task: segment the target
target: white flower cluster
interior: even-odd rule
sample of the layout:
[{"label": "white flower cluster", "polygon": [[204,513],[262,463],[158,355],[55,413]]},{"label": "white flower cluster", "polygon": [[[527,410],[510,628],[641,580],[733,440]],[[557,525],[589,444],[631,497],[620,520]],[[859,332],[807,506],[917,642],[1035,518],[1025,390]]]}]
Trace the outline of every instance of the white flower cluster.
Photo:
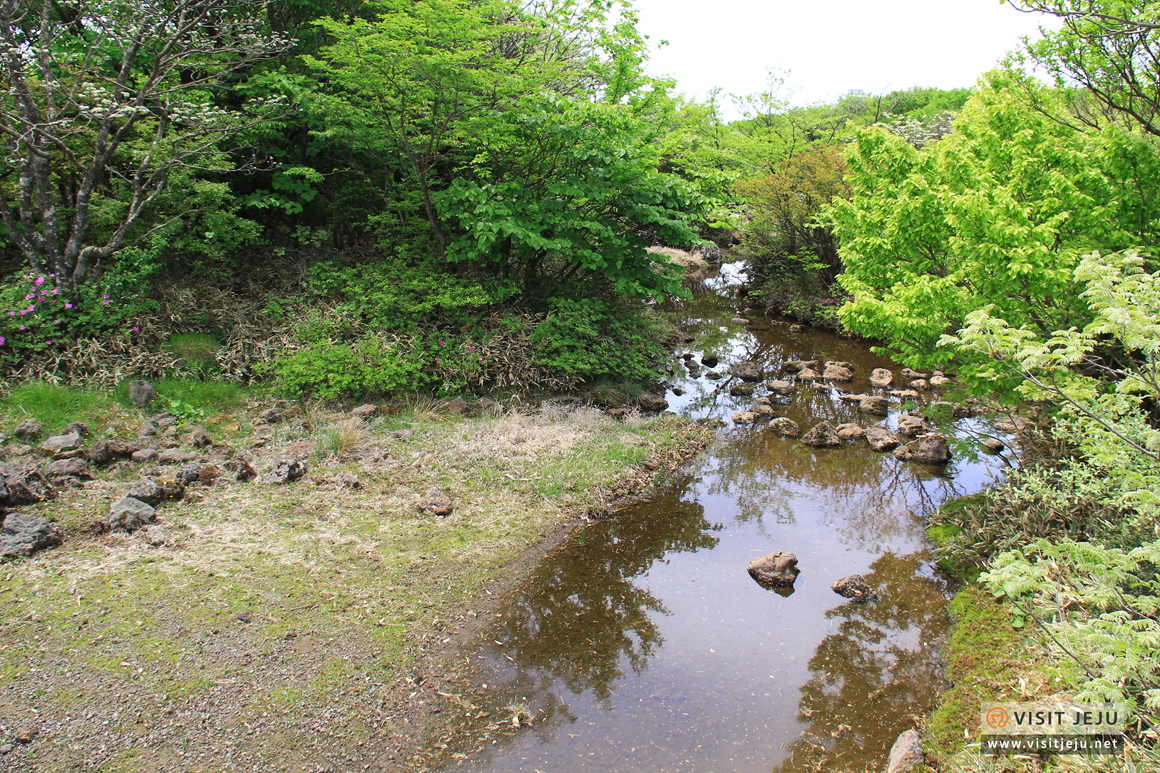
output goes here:
[{"label": "white flower cluster", "polygon": [[76,101],[79,113],[82,117],[100,120],[117,120],[126,119],[136,115],[143,115],[149,112],[146,108],[123,102],[107,89],[91,82],[86,82],[80,87]]}]

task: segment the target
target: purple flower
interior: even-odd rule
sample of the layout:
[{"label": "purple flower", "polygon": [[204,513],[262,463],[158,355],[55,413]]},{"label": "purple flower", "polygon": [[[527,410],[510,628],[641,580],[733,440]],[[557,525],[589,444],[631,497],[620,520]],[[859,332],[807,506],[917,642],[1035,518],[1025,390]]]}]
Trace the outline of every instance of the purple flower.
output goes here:
[{"label": "purple flower", "polygon": [[435,359],[435,363],[440,363],[441,361],[441,359],[437,357]]},{"label": "purple flower", "polygon": [[58,319],[53,323],[56,325],[60,325],[62,321]]},{"label": "purple flower", "polygon": [[24,325],[20,325],[19,328],[21,330],[25,330],[26,328],[26,326]]},{"label": "purple flower", "polygon": [[12,317],[16,315],[16,312],[14,311],[9,311],[9,316]]},{"label": "purple flower", "polygon": [[6,339],[4,336],[0,336],[0,346],[4,345],[5,341],[6,343]]},{"label": "purple flower", "polygon": [[66,302],[65,304],[65,308],[67,309],[71,309],[74,307],[73,306],[70,302]]},{"label": "purple flower", "polygon": [[25,300],[30,300],[34,299],[35,295],[34,294],[30,294],[30,295],[25,296]]},{"label": "purple flower", "polygon": [[133,331],[139,331],[139,327],[135,325],[132,328]]},{"label": "purple flower", "polygon": [[43,285],[45,281],[45,277],[44,276],[40,276],[34,281],[34,285],[39,286]]},{"label": "purple flower", "polygon": [[103,303],[103,305],[109,305],[110,303],[110,301],[108,300],[104,300]]},{"label": "purple flower", "polygon": [[52,295],[56,295],[59,293],[59,289],[57,288],[53,288],[51,292]]},{"label": "purple flower", "polygon": [[27,314],[28,313],[28,309],[21,309],[20,312],[21,316],[23,316]]},{"label": "purple flower", "polygon": [[445,341],[440,341],[439,344],[440,346],[444,346],[445,345]]}]

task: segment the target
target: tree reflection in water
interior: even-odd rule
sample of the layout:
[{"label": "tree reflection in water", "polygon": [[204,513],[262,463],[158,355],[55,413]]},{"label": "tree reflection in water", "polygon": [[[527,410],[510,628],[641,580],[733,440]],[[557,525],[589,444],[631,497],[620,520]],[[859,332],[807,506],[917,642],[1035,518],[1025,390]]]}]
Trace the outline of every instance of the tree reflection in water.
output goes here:
[{"label": "tree reflection in water", "polygon": [[555,690],[560,683],[574,693],[589,691],[599,703],[606,704],[618,680],[625,676],[626,667],[640,674],[664,642],[653,616],[669,614],[659,599],[632,581],[670,553],[696,552],[716,546],[721,525],[708,522],[701,504],[679,499],[680,485],[671,493],[658,498],[645,517],[619,517],[591,527],[541,563],[512,594],[501,615],[483,634],[484,644],[468,658],[482,666],[475,680],[488,684],[488,722],[512,700],[526,700],[535,719],[536,732],[547,739],[561,723],[575,720]]},{"label": "tree reflection in water", "polygon": [[840,770],[877,769],[899,733],[920,723],[938,697],[937,644],[946,630],[946,581],[923,569],[928,557],[922,554],[899,556],[887,553],[875,561],[863,579],[880,594],[877,600],[862,604],[849,602],[827,612],[829,618],[840,621],[836,632],[825,637],[816,648],[808,666],[812,676],[802,687],[797,720],[808,725],[782,765],[775,769],[777,773],[818,770],[825,762],[841,760]]}]

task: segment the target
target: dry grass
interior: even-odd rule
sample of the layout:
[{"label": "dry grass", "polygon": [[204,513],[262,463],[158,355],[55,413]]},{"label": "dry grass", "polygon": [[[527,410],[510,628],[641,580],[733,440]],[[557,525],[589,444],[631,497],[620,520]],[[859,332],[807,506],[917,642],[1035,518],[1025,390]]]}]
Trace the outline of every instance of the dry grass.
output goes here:
[{"label": "dry grass", "polygon": [[684,250],[676,248],[663,246],[653,246],[648,248],[648,253],[664,255],[669,258],[671,262],[687,270],[692,269],[704,269],[708,267],[708,263],[699,256]]},{"label": "dry grass", "polygon": [[349,418],[325,426],[317,435],[317,449],[324,453],[331,453],[341,457],[356,453],[365,447],[370,437],[369,425],[360,418]]}]

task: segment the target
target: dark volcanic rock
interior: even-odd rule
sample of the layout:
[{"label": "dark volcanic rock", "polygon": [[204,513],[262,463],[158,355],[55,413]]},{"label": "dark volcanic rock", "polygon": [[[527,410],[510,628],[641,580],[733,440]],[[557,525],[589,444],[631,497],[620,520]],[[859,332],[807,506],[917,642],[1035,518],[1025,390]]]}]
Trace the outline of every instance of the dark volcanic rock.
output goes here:
[{"label": "dark volcanic rock", "polygon": [[839,579],[832,584],[832,590],[839,595],[852,600],[856,603],[863,603],[877,598],[870,586],[859,575],[851,575]]},{"label": "dark volcanic rock", "polygon": [[265,483],[280,484],[285,484],[300,478],[308,472],[307,465],[305,461],[286,456],[277,459],[272,470],[265,475],[263,479]]},{"label": "dark volcanic rock", "polygon": [[940,465],[948,463],[951,456],[946,437],[942,435],[933,433],[923,436],[910,445],[913,456],[913,461],[923,464],[932,465]]},{"label": "dark volcanic rock", "polygon": [[132,532],[154,521],[156,517],[156,511],[151,505],[132,497],[124,497],[111,504],[109,514],[105,519],[104,523],[108,528]]},{"label": "dark volcanic rock", "polygon": [[729,369],[729,373],[747,382],[757,382],[762,380],[764,374],[760,365],[750,362],[733,364]]},{"label": "dark volcanic rock", "polygon": [[99,439],[94,445],[89,454],[89,458],[92,463],[101,466],[107,465],[118,459],[131,457],[133,451],[132,447],[120,438]]},{"label": "dark volcanic rock", "polygon": [[82,479],[91,479],[88,461],[80,458],[73,458],[54,461],[43,469],[43,474],[51,480],[56,480],[69,478]]},{"label": "dark volcanic rock", "polygon": [[0,461],[0,507],[16,507],[56,498],[59,494],[42,473],[30,464],[20,470]]},{"label": "dark volcanic rock", "polygon": [[39,449],[47,454],[54,455],[60,453],[78,450],[81,446],[81,437],[79,433],[73,432],[66,434],[49,437],[39,445]]},{"label": "dark volcanic rock", "polygon": [[663,397],[649,393],[643,393],[637,398],[637,402],[641,409],[645,411],[657,412],[662,411],[668,408],[668,403]]},{"label": "dark volcanic rock", "polygon": [[18,424],[13,433],[16,438],[26,442],[31,442],[38,438],[41,434],[42,428],[40,423],[34,419],[25,419]]},{"label": "dark volcanic rock", "polygon": [[26,557],[39,550],[61,544],[61,538],[56,532],[51,522],[44,518],[24,513],[14,512],[9,514],[4,518],[0,538],[0,556],[5,558]]},{"label": "dark volcanic rock", "polygon": [[226,460],[222,465],[224,469],[233,474],[236,480],[242,482],[247,482],[252,480],[257,477],[257,472],[253,466],[247,461],[240,459]]},{"label": "dark volcanic rock", "polygon": [[767,588],[792,586],[800,572],[796,565],[798,561],[793,552],[776,551],[770,554],[753,560],[748,564],[748,572],[761,586]]},{"label": "dark volcanic rock", "polygon": [[443,517],[449,516],[453,511],[453,504],[450,496],[447,492],[440,488],[432,488],[427,491],[425,495],[418,504],[418,508],[423,512],[427,514]]}]

